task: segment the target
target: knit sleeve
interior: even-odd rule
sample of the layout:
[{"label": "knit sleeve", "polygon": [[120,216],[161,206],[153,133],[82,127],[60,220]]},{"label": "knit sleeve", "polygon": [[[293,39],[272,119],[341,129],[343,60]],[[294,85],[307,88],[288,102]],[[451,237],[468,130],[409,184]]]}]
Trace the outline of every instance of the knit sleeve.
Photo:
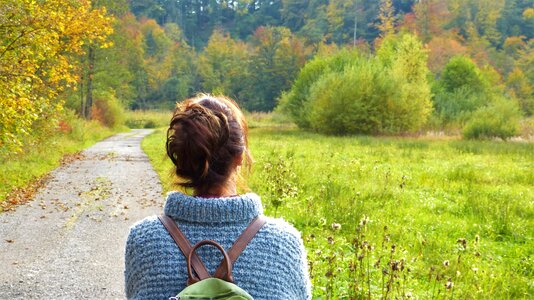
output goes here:
[{"label": "knit sleeve", "polygon": [[280,230],[281,240],[279,240],[285,250],[283,251],[287,256],[283,258],[279,257],[284,260],[281,266],[285,277],[283,280],[283,288],[287,288],[284,298],[290,299],[301,300],[311,299],[311,284],[308,271],[307,254],[299,231],[290,224],[280,219],[274,219],[273,222],[275,226]]},{"label": "knit sleeve", "polygon": [[298,235],[294,236],[297,251],[295,256],[294,267],[295,273],[293,279],[294,281],[295,279],[294,290],[295,295],[294,299],[312,299],[311,290],[311,283],[308,270],[307,255],[304,245],[299,233]]},{"label": "knit sleeve", "polygon": [[124,273],[125,279],[125,291],[127,299],[131,299],[136,298],[136,295],[138,295],[141,283],[142,275],[141,258],[138,253],[138,250],[135,227],[132,227],[128,236],[126,244],[125,255],[125,269]]}]

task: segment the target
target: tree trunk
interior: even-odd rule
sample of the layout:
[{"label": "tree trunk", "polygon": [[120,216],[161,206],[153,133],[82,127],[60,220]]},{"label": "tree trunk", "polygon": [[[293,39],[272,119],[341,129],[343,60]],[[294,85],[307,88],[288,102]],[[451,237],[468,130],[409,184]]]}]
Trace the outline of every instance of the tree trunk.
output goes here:
[{"label": "tree trunk", "polygon": [[88,62],[87,85],[87,89],[85,105],[85,118],[87,119],[91,119],[91,118],[93,99],[92,88],[93,90],[92,82],[94,70],[94,67],[95,55],[93,46],[90,46],[88,50]]}]

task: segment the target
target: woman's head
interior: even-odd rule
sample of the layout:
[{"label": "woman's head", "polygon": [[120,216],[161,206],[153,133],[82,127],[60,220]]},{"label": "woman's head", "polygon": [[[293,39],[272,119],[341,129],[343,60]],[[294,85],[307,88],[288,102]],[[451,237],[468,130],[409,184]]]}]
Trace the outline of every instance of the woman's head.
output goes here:
[{"label": "woman's head", "polygon": [[187,100],[179,104],[173,114],[167,134],[166,151],[176,168],[175,172],[180,180],[179,184],[185,187],[193,187],[197,194],[206,194],[223,187],[233,176],[237,168],[244,158],[250,164],[250,155],[248,150],[247,125],[243,114],[235,102],[226,98],[201,95],[195,98]]}]

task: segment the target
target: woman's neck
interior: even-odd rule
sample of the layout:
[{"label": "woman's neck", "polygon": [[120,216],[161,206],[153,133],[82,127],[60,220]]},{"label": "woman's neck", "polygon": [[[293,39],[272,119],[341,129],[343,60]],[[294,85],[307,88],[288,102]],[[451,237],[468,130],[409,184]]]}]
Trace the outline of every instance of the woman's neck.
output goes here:
[{"label": "woman's neck", "polygon": [[205,190],[195,190],[195,196],[207,198],[214,198],[225,197],[236,196],[237,194],[237,190],[236,185],[234,181],[229,181],[226,185],[222,186],[212,187]]}]

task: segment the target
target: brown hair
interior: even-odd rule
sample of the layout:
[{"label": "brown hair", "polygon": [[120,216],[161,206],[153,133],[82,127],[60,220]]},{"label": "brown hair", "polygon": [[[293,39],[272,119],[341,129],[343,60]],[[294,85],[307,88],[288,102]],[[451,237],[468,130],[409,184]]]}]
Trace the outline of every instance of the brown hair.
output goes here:
[{"label": "brown hair", "polygon": [[169,157],[176,167],[175,172],[179,179],[178,184],[184,187],[193,187],[197,193],[204,193],[215,187],[222,185],[228,180],[235,168],[236,159],[241,155],[249,167],[251,162],[247,137],[248,131],[246,121],[243,114],[236,103],[230,99],[223,97],[215,97],[207,95],[201,95],[195,98],[190,99],[178,104],[173,114],[167,133],[166,150]]}]

